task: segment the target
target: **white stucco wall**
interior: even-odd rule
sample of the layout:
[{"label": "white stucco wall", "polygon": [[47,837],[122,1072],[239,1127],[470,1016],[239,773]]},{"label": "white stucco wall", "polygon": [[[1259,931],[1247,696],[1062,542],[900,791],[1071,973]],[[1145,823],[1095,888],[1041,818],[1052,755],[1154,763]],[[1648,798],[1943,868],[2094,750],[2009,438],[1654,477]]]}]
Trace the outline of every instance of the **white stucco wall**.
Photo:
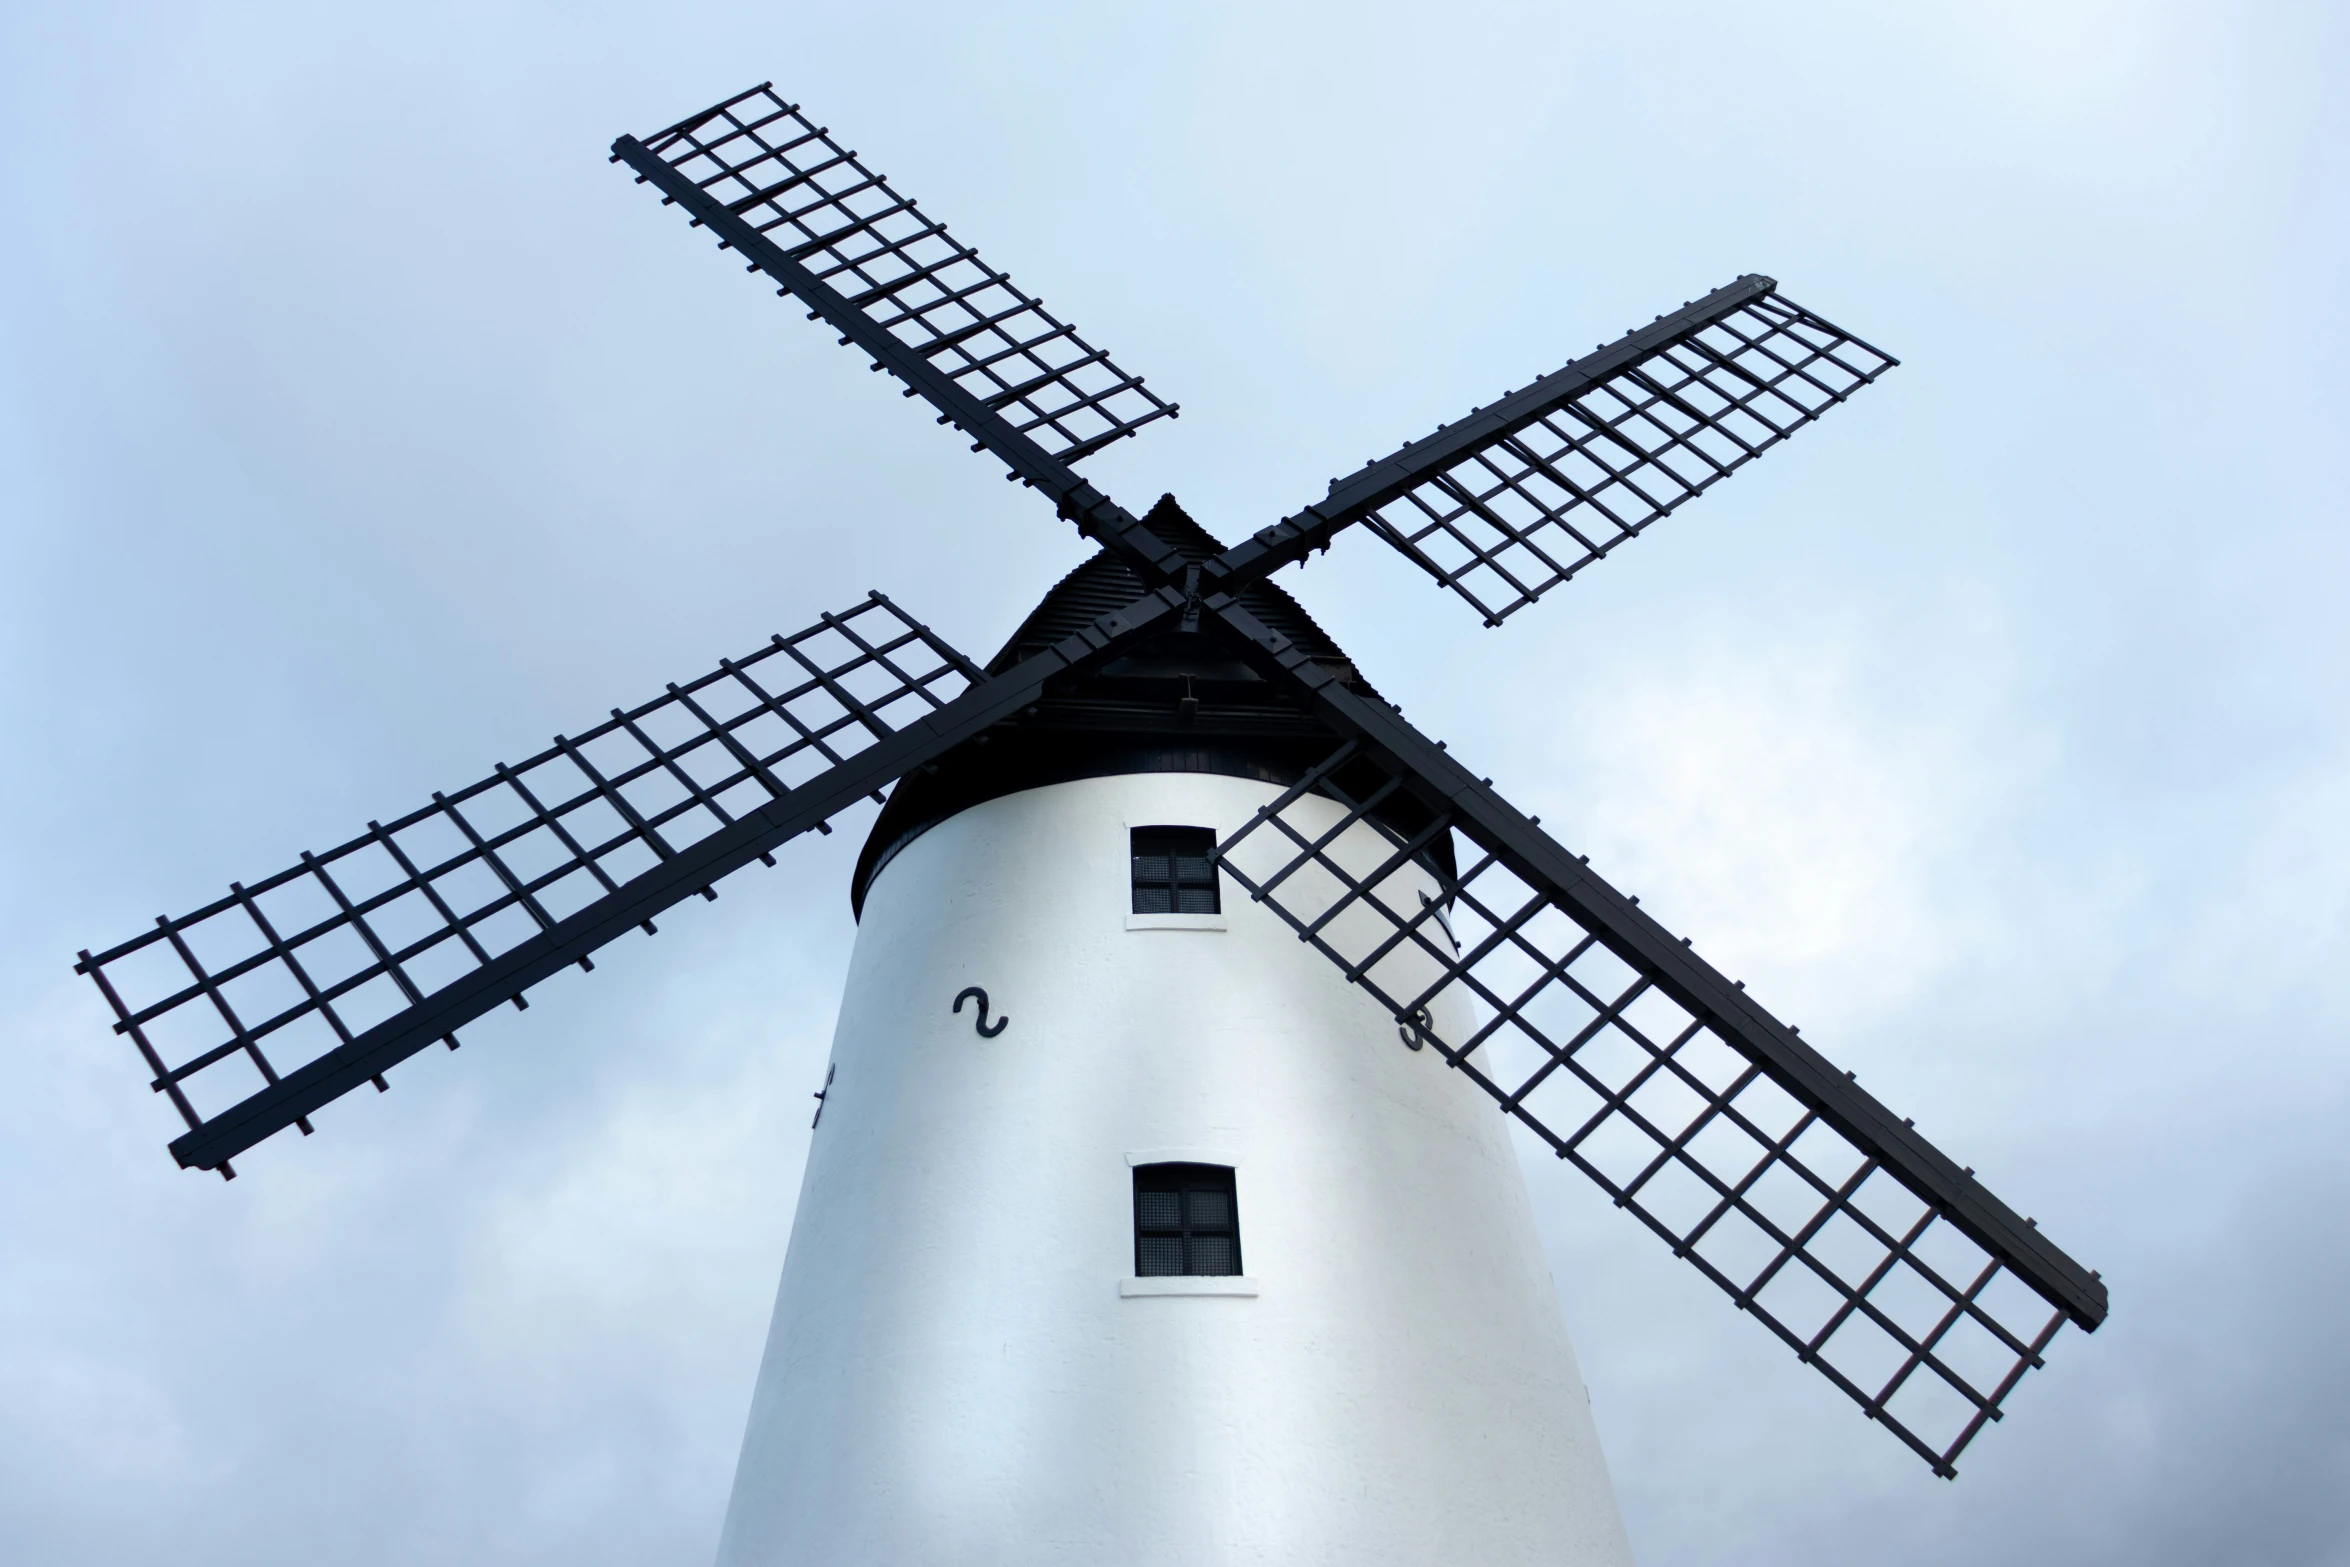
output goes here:
[{"label": "white stucco wall", "polygon": [[[1228,881],[1223,929],[1129,929],[1128,827],[1169,822],[1231,831],[1275,794],[1271,786],[1213,775],[1143,774],[1051,786],[984,803],[937,826],[899,854],[870,888],[835,1039],[835,1079],[816,1132],[718,1560],[725,1567],[947,1564],[1629,1564],[1628,1549],[1504,1124],[1493,1104],[1430,1050],[1405,1050],[1392,1020]],[[1133,1259],[1130,1164],[1163,1158],[1234,1165],[1248,1295],[1122,1293]],[[1010,1027],[986,1040],[949,1003],[967,985],[982,985]]]}]

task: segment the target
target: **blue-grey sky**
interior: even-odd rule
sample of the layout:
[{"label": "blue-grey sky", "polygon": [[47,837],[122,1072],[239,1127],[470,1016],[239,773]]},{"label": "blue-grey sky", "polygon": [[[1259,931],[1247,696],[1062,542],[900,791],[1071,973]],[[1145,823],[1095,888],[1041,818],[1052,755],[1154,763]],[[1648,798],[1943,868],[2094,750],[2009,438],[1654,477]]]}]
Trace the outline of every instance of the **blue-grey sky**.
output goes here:
[{"label": "blue-grey sky", "polygon": [[11,5],[0,19],[0,1173],[0,1560],[29,1563],[701,1563],[714,1545],[846,960],[852,831],[804,844],[511,1014],[244,1158],[234,1184],[176,1171],[161,1146],[175,1127],[70,958],[105,945],[879,587],[982,656],[1081,549],[1074,536],[604,161],[605,146],[767,77],[1186,411],[1089,465],[1136,510],[1167,488],[1228,538],[1318,497],[1325,479],[1746,270],[1904,358],[1880,387],[1495,633],[1366,536],[1285,579],[1400,705],[2110,1281],[2114,1316],[2093,1339],[2070,1331],[1944,1484],[1561,1166],[1527,1172],[1643,1563],[2350,1564],[2350,1356],[2340,1341],[2350,1190],[2350,667],[2342,621],[2348,21],[2325,4],[1849,3],[1794,6],[1217,6]]}]

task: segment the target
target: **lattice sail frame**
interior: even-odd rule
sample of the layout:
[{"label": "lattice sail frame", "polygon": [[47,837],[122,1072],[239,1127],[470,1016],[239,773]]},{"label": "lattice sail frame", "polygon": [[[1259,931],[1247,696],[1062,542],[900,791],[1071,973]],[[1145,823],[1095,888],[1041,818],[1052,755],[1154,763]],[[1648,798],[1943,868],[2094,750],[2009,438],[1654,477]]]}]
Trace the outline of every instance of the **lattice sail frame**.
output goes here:
[{"label": "lattice sail frame", "polygon": [[1493,626],[1696,497],[1893,367],[1897,360],[1773,292],[1739,302],[1719,318],[1632,361],[1438,470],[1364,519],[1369,527],[1465,599]]},{"label": "lattice sail frame", "polygon": [[1394,1014],[1406,1045],[1431,1045],[1543,1142],[1595,1182],[1947,1478],[1962,1451],[2043,1352],[2068,1315],[1779,1082],[1714,1025],[1684,1009],[1568,912],[1568,905],[1482,849],[1446,878],[1429,851],[1443,833],[1458,831],[1475,846],[1474,825],[1443,811],[1408,835],[1380,814],[1405,785],[1402,775],[1350,740],[1217,847],[1221,869]]},{"label": "lattice sail frame", "polygon": [[[876,592],[863,603],[767,645],[527,758],[356,838],[175,919],[76,964],[95,980],[162,1091],[194,1132],[243,1099],[441,993],[629,882],[950,701],[982,677],[966,658]],[[499,999],[527,1005],[519,988]]]},{"label": "lattice sail frame", "polygon": [[787,255],[913,351],[942,365],[952,380],[1064,463],[1071,463],[1177,410],[999,273],[801,113],[763,84],[644,140],[649,150],[780,245]]}]

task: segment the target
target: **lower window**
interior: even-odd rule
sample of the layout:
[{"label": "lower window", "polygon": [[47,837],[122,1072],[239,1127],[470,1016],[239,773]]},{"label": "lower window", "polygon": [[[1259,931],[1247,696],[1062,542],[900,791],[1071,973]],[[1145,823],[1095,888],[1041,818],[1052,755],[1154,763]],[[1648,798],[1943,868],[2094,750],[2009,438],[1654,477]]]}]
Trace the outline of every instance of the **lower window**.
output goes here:
[{"label": "lower window", "polygon": [[1193,1164],[1157,1164],[1134,1169],[1135,1267],[1136,1276],[1234,1276],[1242,1273],[1233,1169],[1227,1167]]}]

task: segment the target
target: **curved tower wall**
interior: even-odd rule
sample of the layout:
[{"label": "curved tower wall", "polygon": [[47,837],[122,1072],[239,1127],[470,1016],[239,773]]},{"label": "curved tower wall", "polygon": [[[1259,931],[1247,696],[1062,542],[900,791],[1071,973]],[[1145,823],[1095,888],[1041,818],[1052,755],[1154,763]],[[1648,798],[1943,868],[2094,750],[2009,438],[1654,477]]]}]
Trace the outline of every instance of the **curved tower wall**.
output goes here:
[{"label": "curved tower wall", "polygon": [[[834,1077],[811,1151],[721,1545],[721,1567],[919,1564],[1461,1563],[1628,1567],[1631,1559],[1502,1115],[1432,1050],[1406,1050],[1392,1019],[1227,879],[1221,919],[1130,916],[1129,828],[1167,823],[1233,831],[1278,792],[1261,781],[1156,772],[1058,784],[993,799],[946,819],[898,852],[870,885],[834,1043]],[[1243,1278],[1135,1282],[1131,1166],[1173,1160],[1235,1167]],[[990,1040],[950,1003],[965,986],[980,985],[1010,1025]],[[1385,846],[1360,826],[1349,849],[1370,864]]]}]

